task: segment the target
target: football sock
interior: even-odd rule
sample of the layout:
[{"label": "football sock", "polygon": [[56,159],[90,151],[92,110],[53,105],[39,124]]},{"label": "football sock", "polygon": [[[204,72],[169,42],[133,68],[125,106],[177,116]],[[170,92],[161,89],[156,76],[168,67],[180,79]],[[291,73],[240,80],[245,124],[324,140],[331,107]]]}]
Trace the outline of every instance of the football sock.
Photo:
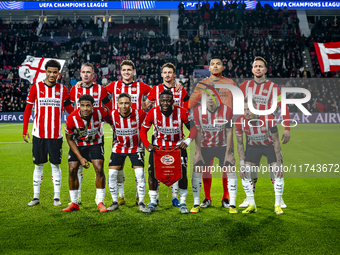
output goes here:
[{"label": "football sock", "polygon": [[253,205],[256,206],[255,203],[254,197],[253,186],[252,181],[250,177],[251,166],[246,164],[247,177],[243,179],[242,180],[242,184],[247,197],[247,199],[249,203],[249,205]]},{"label": "football sock", "polygon": [[229,199],[228,184],[228,180],[229,182],[227,172],[223,172],[222,175],[223,191],[223,195],[222,200],[225,199]]},{"label": "football sock", "polygon": [[[273,171],[270,171],[270,178],[274,189],[275,191],[275,186],[274,182],[275,180],[275,176]],[[272,166],[271,167],[271,168],[275,166],[274,165],[277,165],[275,164]]]},{"label": "football sock", "polygon": [[96,188],[98,189],[96,189],[98,198],[98,203],[99,203],[103,202],[104,204],[105,194],[105,188],[103,189]]},{"label": "football sock", "polygon": [[159,199],[159,191],[160,185],[160,181],[157,180],[157,195],[156,199]]},{"label": "football sock", "polygon": [[137,190],[139,197],[139,202],[143,202],[144,204],[145,190],[145,179],[144,168],[139,168],[135,169],[135,178],[137,181]]},{"label": "football sock", "polygon": [[186,204],[186,200],[188,192],[188,190],[186,189],[179,189],[180,200],[180,204]]},{"label": "football sock", "polygon": [[226,174],[228,175],[228,188],[230,196],[230,198],[229,205],[236,206],[237,187],[237,177],[236,172]]},{"label": "football sock", "polygon": [[62,173],[59,164],[52,164],[51,162],[52,174],[52,179],[54,186],[54,199],[60,199],[60,193],[61,181]]},{"label": "football sock", "polygon": [[76,203],[74,204],[78,204],[78,190],[70,190],[69,192],[70,194],[71,202]]},{"label": "football sock", "polygon": [[212,174],[209,172],[203,172],[202,177],[203,175],[203,183],[205,195],[205,198],[211,200],[211,194],[210,194],[212,179]]},{"label": "football sock", "polygon": [[83,180],[83,166],[80,165],[78,169],[78,173],[77,171],[79,185],[78,190],[78,197],[77,199],[81,200],[81,188]]},{"label": "football sock", "polygon": [[194,201],[194,205],[200,205],[200,199],[201,183],[201,179],[202,173],[193,172],[192,179],[192,189]]},{"label": "football sock", "polygon": [[138,193],[138,182],[136,176],[135,178],[136,192],[136,198],[140,197],[139,196]]},{"label": "football sock", "polygon": [[[280,205],[281,203],[284,187],[284,179],[282,178],[276,177],[275,173],[273,173],[274,178],[274,182],[275,200],[275,206]],[[275,164],[272,166],[274,167],[277,165]]]},{"label": "football sock", "polygon": [[124,198],[125,196],[124,191],[125,177],[124,170],[120,170],[119,172],[118,170],[118,175],[117,179],[118,183],[118,189],[119,197],[120,197]]},{"label": "football sock", "polygon": [[171,187],[172,191],[172,199],[177,198],[178,198],[179,183],[177,180]]},{"label": "football sock", "polygon": [[253,185],[253,191],[255,194],[255,190],[256,184],[258,180],[258,176],[257,167],[255,172],[255,170],[251,172],[251,177]]},{"label": "football sock", "polygon": [[150,202],[154,204],[157,204],[157,192],[158,194],[157,190],[149,190],[149,192]]},{"label": "football sock", "polygon": [[35,198],[39,199],[40,189],[41,184],[43,179],[43,168],[44,164],[35,164],[35,167],[33,175],[33,180],[34,198]]},{"label": "football sock", "polygon": [[[109,188],[112,198],[113,202],[118,202],[118,198],[117,189],[118,191],[117,182],[117,177],[120,171],[114,169],[109,169],[108,184]],[[99,200],[99,197],[98,198]]]}]

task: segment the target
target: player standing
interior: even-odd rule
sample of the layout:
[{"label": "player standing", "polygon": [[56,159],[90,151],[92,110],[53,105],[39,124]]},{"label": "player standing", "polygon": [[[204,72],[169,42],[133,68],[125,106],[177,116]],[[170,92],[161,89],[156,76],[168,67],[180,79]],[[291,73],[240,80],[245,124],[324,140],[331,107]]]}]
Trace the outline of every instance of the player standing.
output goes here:
[{"label": "player standing", "polygon": [[[163,79],[163,83],[158,85],[154,86],[150,92],[145,102],[144,109],[146,109],[153,105],[156,107],[160,105],[160,95],[162,91],[167,90],[171,91],[173,95],[174,99],[174,104],[187,109],[188,108],[189,98],[187,92],[183,86],[180,89],[174,81],[174,78],[176,74],[176,70],[175,66],[171,63],[165,63],[161,68],[161,75]],[[179,207],[178,192],[179,188],[178,181],[172,185],[172,203],[175,207]]]},{"label": "player standing", "polygon": [[[93,65],[89,63],[82,64],[80,75],[82,80],[76,83],[76,85],[71,88],[70,95],[70,99],[74,104],[74,110],[77,110],[79,107],[79,101],[78,101],[81,96],[86,94],[91,95],[94,99],[94,107],[100,107],[104,105],[110,110],[112,109],[111,102],[107,93],[106,88],[92,82],[95,74]],[[79,188],[78,191],[78,203],[81,204],[81,189],[83,178],[83,168],[80,164],[78,171]],[[97,199],[97,194],[96,197]]]},{"label": "player standing", "polygon": [[[157,201],[157,195],[158,182],[155,178],[154,157],[155,146],[170,148],[177,146],[181,149],[182,174],[182,178],[179,182],[179,188],[180,202],[179,209],[182,214],[190,213],[186,206],[186,198],[188,193],[187,188],[188,183],[187,176],[187,154],[186,149],[192,140],[196,135],[197,130],[194,124],[190,124],[188,111],[181,107],[174,104],[173,93],[169,90],[163,90],[160,95],[159,106],[153,108],[149,111],[141,129],[140,136],[146,148],[150,153],[149,162],[149,194],[151,202],[143,212],[148,213],[153,212],[158,210]],[[153,124],[154,126],[154,139],[151,145],[147,138],[147,133]],[[189,137],[184,141],[183,127],[183,123],[190,131]]]},{"label": "player standing", "polygon": [[[228,182],[227,187],[223,187],[223,190],[229,189],[230,197],[229,211],[232,215],[238,213],[236,207],[237,183],[236,171],[232,172],[231,166],[235,166],[235,160],[232,153],[233,131],[231,123],[233,116],[232,110],[227,106],[219,103],[217,95],[211,90],[206,90],[209,95],[206,102],[207,114],[202,114],[202,106],[196,107],[194,111],[194,120],[198,131],[195,139],[196,149],[196,153],[193,159],[193,163],[194,167],[192,179],[192,185],[194,201],[194,207],[189,211],[195,213],[200,212],[200,195],[202,172],[202,168],[205,167],[204,173],[208,171],[208,173],[210,164],[215,158],[219,158],[219,164],[223,172],[222,179],[228,178]],[[201,204],[210,206],[211,204],[210,190],[205,191],[205,201]],[[218,88],[215,92],[219,93]],[[222,185],[226,185],[224,181]]]},{"label": "player standing", "polygon": [[140,212],[145,209],[144,199],[145,195],[145,187],[144,162],[144,149],[139,138],[141,126],[147,114],[143,110],[139,110],[132,108],[131,96],[127,93],[121,93],[118,98],[118,103],[119,109],[113,110],[110,113],[113,124],[114,138],[112,152],[109,167],[109,187],[113,201],[112,205],[107,210],[114,210],[118,209],[117,179],[119,171],[122,171],[122,165],[124,164],[126,157],[129,157],[135,172],[135,178],[136,176],[139,199],[138,203]]},{"label": "player standing", "polygon": [[[273,103],[273,89],[276,88],[277,90],[277,105],[281,108],[281,93],[278,85],[271,81],[267,80],[266,76],[267,68],[267,63],[265,59],[261,57],[255,57],[253,64],[252,72],[254,75],[254,79],[247,81],[243,82],[239,87],[242,91],[245,98],[248,97],[248,88],[252,88],[253,98],[257,104],[258,110],[267,110],[271,108]],[[283,144],[286,144],[290,139],[290,128],[289,121],[285,121],[285,130],[282,135]],[[254,193],[258,177],[257,172],[252,172],[252,178]],[[288,106],[286,106],[286,115],[282,116],[284,120],[289,120],[290,118]],[[249,204],[247,200],[245,199],[242,204],[239,205],[239,207],[247,207]],[[271,171],[271,180],[274,188],[274,176]],[[282,209],[287,207],[282,199],[281,204]],[[256,162],[259,166],[260,160],[259,158],[259,162]]]},{"label": "player standing", "polygon": [[89,162],[93,163],[96,175],[96,184],[98,199],[98,205],[97,209],[101,212],[108,212],[104,205],[105,191],[105,176],[103,164],[104,160],[103,133],[102,132],[101,123],[109,119],[109,115],[107,109],[102,107],[98,107],[94,108],[94,98],[90,95],[84,94],[79,99],[79,109],[71,113],[67,118],[65,130],[67,141],[70,147],[68,160],[69,164],[69,187],[71,200],[71,204],[62,211],[66,212],[79,210],[78,195],[79,182],[77,172],[80,165],[86,168],[90,166]]},{"label": "player standing", "polygon": [[[236,128],[235,132],[237,137],[237,141],[238,151],[241,163],[240,175],[242,179],[242,184],[247,197],[247,200],[249,204],[246,210],[241,212],[246,214],[258,211],[257,209],[254,197],[253,183],[251,179],[251,170],[255,167],[263,155],[268,158],[267,159],[270,171],[273,172],[274,179],[275,201],[274,210],[276,214],[283,214],[280,204],[282,200],[282,196],[284,187],[284,182],[282,168],[282,163],[280,143],[278,131],[275,119],[272,115],[265,115],[259,116],[251,112],[248,105],[248,98],[245,98],[244,103],[245,114],[238,118],[235,124]],[[245,133],[247,138],[247,149],[244,153],[243,137],[243,133]],[[253,106],[256,107],[256,102],[253,100]]]},{"label": "player standing", "polygon": [[35,165],[33,176],[33,183],[34,195],[33,200],[27,206],[34,206],[39,204],[40,187],[43,179],[43,166],[47,161],[47,155],[49,155],[49,160],[51,164],[52,172],[52,178],[54,186],[54,206],[61,206],[60,197],[61,173],[60,165],[62,154],[62,133],[61,128],[63,108],[68,112],[72,112],[72,107],[67,88],[56,82],[61,68],[59,61],[54,60],[50,60],[45,64],[46,76],[44,82],[39,82],[32,85],[28,96],[24,115],[23,134],[24,141],[28,143],[29,136],[28,129],[28,124],[34,104],[36,116],[35,116],[32,135],[33,135],[33,162]]},{"label": "player standing", "polygon": [[[215,89],[216,84],[223,84],[237,86],[231,79],[226,78],[222,76],[224,69],[222,58],[218,56],[214,56],[210,61],[209,70],[211,74],[210,77],[205,79],[198,83],[190,97],[189,104],[190,109],[197,107],[201,101],[202,95],[206,93],[204,90],[211,88]],[[211,202],[210,192],[212,183],[212,175],[210,171],[203,173],[203,182],[205,195],[205,199],[200,206],[204,208],[210,206]],[[233,99],[232,94],[230,90],[225,88],[220,88],[218,94],[221,102],[232,110],[233,108]],[[223,183],[223,188],[222,207],[229,207],[228,179],[226,177],[222,179]],[[233,140],[232,143],[232,152],[233,150]]]}]

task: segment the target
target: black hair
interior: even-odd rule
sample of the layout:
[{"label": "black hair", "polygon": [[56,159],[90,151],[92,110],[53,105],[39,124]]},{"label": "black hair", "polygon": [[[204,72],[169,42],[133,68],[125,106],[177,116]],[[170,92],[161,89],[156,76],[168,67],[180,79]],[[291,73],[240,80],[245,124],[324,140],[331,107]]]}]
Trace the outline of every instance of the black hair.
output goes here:
[{"label": "black hair", "polygon": [[125,97],[129,98],[130,102],[131,100],[131,96],[127,93],[122,93],[118,96],[118,100],[121,98]]},{"label": "black hair", "polygon": [[222,62],[223,65],[223,61],[221,56],[213,56],[211,59],[211,60],[218,59]]},{"label": "black hair", "polygon": [[160,93],[160,96],[165,95],[170,95],[173,99],[173,92],[172,94],[171,90],[166,90],[168,89],[164,90]]},{"label": "black hair", "polygon": [[52,59],[52,60],[47,61],[45,65],[45,69],[46,71],[48,67],[52,67],[56,68],[54,67],[58,68],[58,71],[60,71],[61,67],[60,63],[57,61]]},{"label": "black hair", "polygon": [[94,104],[94,99],[91,95],[87,94],[83,94],[85,95],[80,96],[79,101],[78,99],[79,103],[82,101],[89,101],[93,104],[92,105]]}]

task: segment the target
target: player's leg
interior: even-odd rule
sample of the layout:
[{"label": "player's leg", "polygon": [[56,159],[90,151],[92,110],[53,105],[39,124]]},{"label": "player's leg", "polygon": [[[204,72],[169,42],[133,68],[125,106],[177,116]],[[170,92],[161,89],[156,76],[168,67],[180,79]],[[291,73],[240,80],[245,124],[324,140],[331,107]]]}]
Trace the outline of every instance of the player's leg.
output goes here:
[{"label": "player's leg", "polygon": [[178,194],[179,189],[179,185],[178,181],[176,182],[172,185],[171,184],[172,196],[172,205],[176,207],[179,207]]},{"label": "player's leg", "polygon": [[39,198],[40,194],[40,189],[43,178],[43,167],[45,162],[46,164],[47,160],[47,146],[45,142],[45,139],[38,138],[34,136],[33,135],[32,148],[33,158],[33,162],[35,166],[33,174],[33,187],[34,193],[33,200],[27,204],[29,205],[27,206],[34,206],[39,204],[40,202]]},{"label": "player's leg", "polygon": [[103,144],[96,144],[98,145],[94,145],[90,146],[89,152],[89,156],[95,170],[96,176],[95,178],[96,182],[96,189],[98,200],[98,204],[97,209],[101,212],[105,212],[109,211],[105,208],[104,202],[105,196],[105,180],[104,165],[103,167],[104,161],[104,149]]},{"label": "player's leg", "polygon": [[188,193],[187,186],[188,188],[187,169],[187,160],[188,162],[187,155],[187,151],[183,149],[181,149],[181,160],[182,174],[182,178],[179,182],[179,193],[180,199],[179,210],[182,214],[186,214],[190,212],[189,211],[186,206],[186,200]]},{"label": "player's leg", "polygon": [[204,166],[202,161],[198,161],[194,167],[192,177],[192,188],[194,203],[194,207],[189,211],[192,213],[196,213],[200,212],[200,196],[201,186],[202,170]]},{"label": "player's leg", "polygon": [[47,139],[47,145],[49,157],[50,165],[51,163],[52,173],[52,179],[54,186],[54,206],[59,206],[61,205],[60,198],[60,191],[62,175],[61,169],[60,167],[62,155],[62,145],[63,141],[62,138],[60,139]]},{"label": "player's leg", "polygon": [[80,165],[78,169],[78,175],[77,173],[79,182],[78,195],[78,203],[81,204],[82,204],[81,199],[81,190],[83,179],[83,166]]},{"label": "player's leg", "polygon": [[118,192],[119,196],[118,199],[119,205],[124,205],[126,204],[125,199],[125,176],[124,167],[125,163],[123,161],[123,165],[121,167],[119,172],[118,173],[117,179],[118,183]]},{"label": "player's leg", "polygon": [[158,185],[158,181],[155,179],[154,158],[154,153],[152,150],[149,155],[148,177],[149,192],[150,202],[147,207],[147,208],[142,211],[142,212],[146,213],[150,213],[158,210],[157,199],[158,190],[157,192]]},{"label": "player's leg", "polygon": [[[274,174],[271,170],[270,173],[270,178],[275,192],[275,180],[274,182],[275,178]],[[284,201],[282,197],[280,204],[282,209],[283,207],[283,209],[286,208],[287,208],[287,206]],[[283,158],[282,151],[281,149],[281,160],[283,163]],[[268,161],[268,165],[270,165],[269,163]]]},{"label": "player's leg", "polygon": [[146,208],[145,205],[144,201],[145,195],[145,190],[146,182],[145,184],[144,164],[144,153],[142,152],[138,152],[129,155],[130,159],[130,160],[135,171],[135,179],[137,180],[137,184],[138,200],[139,198],[138,204],[140,212],[141,212]]},{"label": "player's leg", "polygon": [[214,158],[215,157],[211,149],[212,148],[201,148],[202,152],[202,154],[205,164],[202,170],[202,176],[205,198],[201,204],[200,207],[205,208],[210,207],[212,203],[211,200],[211,191],[212,179],[212,175],[210,166],[213,164]]}]

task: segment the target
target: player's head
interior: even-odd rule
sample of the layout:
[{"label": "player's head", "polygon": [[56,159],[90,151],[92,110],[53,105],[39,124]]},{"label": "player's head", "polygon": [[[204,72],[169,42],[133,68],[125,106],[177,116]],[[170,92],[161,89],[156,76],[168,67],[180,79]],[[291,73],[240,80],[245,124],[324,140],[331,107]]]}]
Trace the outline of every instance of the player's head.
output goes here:
[{"label": "player's head", "polygon": [[93,111],[94,98],[90,95],[88,94],[84,94],[79,98],[80,114],[83,119],[86,119],[91,116],[91,115]]},{"label": "player's head", "polygon": [[122,78],[123,82],[128,83],[132,82],[134,73],[135,71],[135,67],[134,63],[130,60],[124,60],[123,62],[122,60],[120,67],[121,65],[121,70]]},{"label": "player's head", "polygon": [[172,94],[171,90],[163,90],[160,94],[159,102],[160,106],[161,112],[166,113],[164,112],[168,112],[172,110],[172,107],[174,102],[173,97],[173,92]]},{"label": "player's head", "polygon": [[212,57],[212,58],[210,62],[209,69],[212,75],[217,76],[222,75],[222,73],[224,70],[223,62],[221,57],[220,56],[216,56]]},{"label": "player's head", "polygon": [[170,63],[165,63],[161,68],[161,75],[163,79],[163,83],[166,82],[168,83],[172,83],[176,73],[176,69],[174,65],[173,64],[169,62]]},{"label": "player's head", "polygon": [[[247,96],[244,100],[244,115],[247,120],[256,119],[257,119],[258,116],[250,111],[248,104],[248,98]],[[252,100],[252,103],[254,108],[256,109],[256,102],[253,98]]]},{"label": "player's head", "polygon": [[263,78],[265,75],[267,71],[267,63],[265,59],[262,57],[259,56],[255,57],[253,64],[252,73],[253,73],[255,78]]},{"label": "player's head", "polygon": [[[218,106],[219,99],[218,98],[217,94],[213,91],[211,89],[207,89],[207,106],[210,107],[214,108]],[[219,93],[219,89],[214,88],[216,89],[214,90],[218,93]]]},{"label": "player's head", "polygon": [[59,72],[61,68],[61,66],[59,62],[55,60],[48,60],[45,65],[46,75],[46,79],[49,83],[54,84],[58,78]]},{"label": "player's head", "polygon": [[124,115],[130,112],[131,106],[132,104],[131,100],[131,96],[127,93],[121,93],[118,98],[118,105],[120,112],[120,113]]},{"label": "player's head", "polygon": [[81,68],[81,75],[80,73],[83,82],[86,83],[91,83],[93,81],[94,75],[94,66],[90,63],[86,62],[88,63],[84,63]]}]

